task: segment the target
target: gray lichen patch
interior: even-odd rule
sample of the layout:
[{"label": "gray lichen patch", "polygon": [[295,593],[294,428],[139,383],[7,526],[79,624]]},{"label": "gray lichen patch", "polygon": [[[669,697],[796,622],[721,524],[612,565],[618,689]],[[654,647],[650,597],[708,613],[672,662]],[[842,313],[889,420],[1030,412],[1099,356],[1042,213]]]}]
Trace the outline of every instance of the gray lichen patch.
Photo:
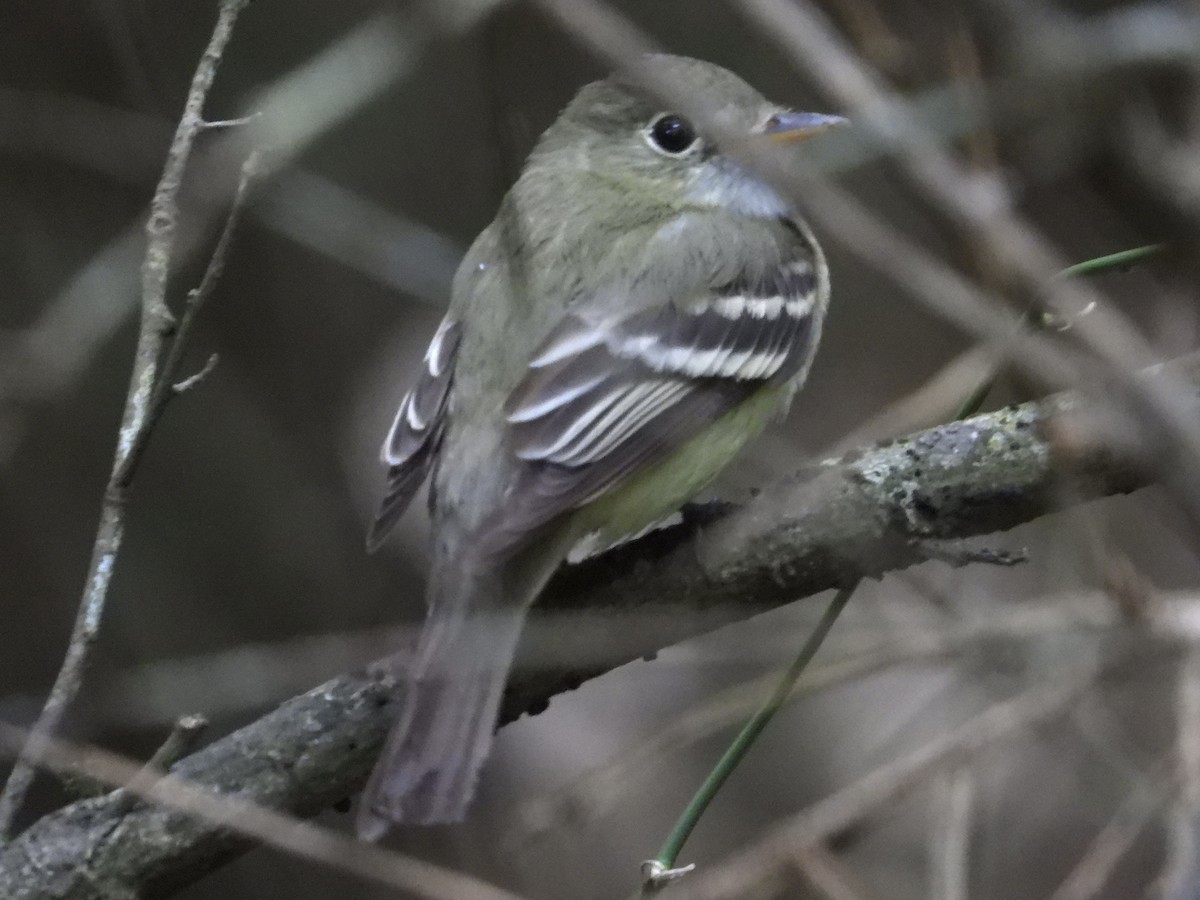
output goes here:
[{"label": "gray lichen patch", "polygon": [[[1046,411],[1037,404],[1027,404],[948,424],[878,446],[848,465],[851,476],[888,515],[890,526],[914,538],[944,537],[1002,529],[1010,518],[1003,507],[1012,502],[1014,515],[1032,499],[1039,503],[1053,463],[1049,447],[1037,425]],[[984,508],[992,513],[981,517]]]}]

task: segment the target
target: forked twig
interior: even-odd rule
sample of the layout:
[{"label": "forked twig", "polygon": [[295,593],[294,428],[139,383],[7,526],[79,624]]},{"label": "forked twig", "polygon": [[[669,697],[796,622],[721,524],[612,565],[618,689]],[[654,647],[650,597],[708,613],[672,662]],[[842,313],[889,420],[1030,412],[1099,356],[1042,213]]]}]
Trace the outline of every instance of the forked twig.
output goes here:
[{"label": "forked twig", "polygon": [[210,373],[217,363],[217,354],[211,354],[205,364],[194,374],[180,381],[176,381],[199,311],[210,297],[225,267],[233,234],[240,222],[250,188],[259,173],[261,154],[255,150],[247,158],[242,167],[239,183],[220,235],[198,286],[189,291],[183,313],[174,329],[169,348],[146,404],[143,421],[113,476],[114,485],[124,489],[130,484],[155,427],[171,400],[176,396],[193,387]]},{"label": "forked twig", "polygon": [[202,109],[238,16],[249,0],[222,0],[216,25],[191,82],[183,115],[171,144],[163,174],[153,198],[147,226],[148,243],[143,264],[141,326],[113,467],[104,495],[87,578],[65,657],[40,716],[30,732],[28,750],[17,760],[0,797],[0,845],[10,838],[16,817],[34,780],[35,768],[29,760],[37,758],[41,742],[56,731],[80,689],[92,646],[98,637],[111,580],[125,531],[126,490],[155,420],[156,394],[171,393],[171,359],[177,364],[181,343],[177,335],[167,366],[163,365],[164,346],[174,322],[166,304],[166,291],[178,218],[178,195],[194,142],[203,127]]}]

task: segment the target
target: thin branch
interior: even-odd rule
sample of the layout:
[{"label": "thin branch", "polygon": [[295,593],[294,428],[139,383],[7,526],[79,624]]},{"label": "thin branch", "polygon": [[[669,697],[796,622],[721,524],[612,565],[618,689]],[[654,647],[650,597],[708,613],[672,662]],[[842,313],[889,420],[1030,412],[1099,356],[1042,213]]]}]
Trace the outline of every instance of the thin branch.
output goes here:
[{"label": "thin branch", "polygon": [[1184,900],[1194,895],[1200,871],[1200,650],[1192,648],[1179,664],[1176,687],[1176,737],[1175,782],[1181,788],[1171,807],[1167,827],[1168,847],[1162,894],[1163,900]]},{"label": "thin branch", "polygon": [[969,896],[970,840],[975,790],[975,775],[970,766],[964,766],[939,778],[931,846],[931,861],[932,884],[929,894],[931,900],[966,900]]},{"label": "thin branch", "polygon": [[[743,507],[705,525],[704,531],[680,543],[680,534],[654,534],[624,549],[560,573],[534,612],[539,619],[591,610],[606,630],[530,629],[504,700],[503,721],[545,708],[552,696],[610,669],[687,638],[841,584],[868,564],[874,574],[923,561],[915,537],[962,538],[1012,527],[1053,511],[1064,468],[1080,487],[1079,499],[1129,491],[1149,483],[1145,469],[1098,444],[1075,442],[1069,455],[1060,457],[1046,436],[1063,415],[1081,415],[1088,409],[1083,399],[1068,393],[943,426],[881,446],[865,448],[772,485]],[[232,793],[262,806],[304,818],[353,795],[363,785],[393,718],[402,688],[384,674],[356,673],[334,679],[180,762],[171,773],[210,793]],[[9,900],[45,900],[49,883],[71,900],[104,900],[105,895],[87,881],[84,862],[130,892],[166,881],[176,886],[188,883],[248,849],[248,842],[209,822],[144,806],[128,811],[112,840],[113,796],[81,801],[43,818],[0,852],[0,895]],[[1023,698],[978,723],[996,730],[1055,714],[1068,691],[1063,684],[1050,684],[1047,694]],[[1175,375],[1200,384],[1200,356],[1173,365]],[[527,663],[550,658],[588,660],[552,669]],[[975,744],[944,746],[942,753],[959,761]],[[638,628],[629,628],[626,614],[637,614]],[[538,633],[553,644],[539,647]]]},{"label": "thin branch", "polygon": [[[173,255],[178,265],[198,253],[206,228],[226,214],[230,192],[224,185],[233,159],[244,160],[249,145],[269,147],[261,179],[272,177],[299,156],[303,150],[374,100],[410,70],[433,33],[419,15],[383,14],[359,25],[256,93],[247,106],[262,113],[249,118],[245,129],[223,129],[195,148],[182,199],[192,226],[174,236]],[[426,229],[388,215],[328,181],[293,169],[286,172],[267,202],[254,205],[260,222],[296,241],[363,270],[398,289],[442,302],[459,255],[450,243]],[[138,303],[137,280],[130,276],[144,260],[145,236],[141,222],[122,231],[69,279],[63,291],[46,303],[38,320],[21,335],[22,363],[15,373],[0,365],[0,408],[15,399],[19,405],[14,410],[0,409],[12,421],[4,424],[20,438],[28,406],[47,404],[82,376],[97,353]],[[97,156],[139,157],[164,134],[158,122],[70,98],[38,96],[32,109],[27,109],[29,96],[0,91],[0,136],[29,132],[12,124],[65,123],[66,137],[43,136],[24,149],[40,158],[47,154],[86,165]],[[131,130],[130,145],[97,153],[93,131],[108,136]],[[11,453],[19,440],[11,438],[0,450],[0,459]],[[64,145],[81,143],[86,147],[64,153]],[[463,18],[455,27],[469,27],[470,18]],[[81,131],[89,138],[81,142],[72,138]]]},{"label": "thin branch", "polygon": [[[183,116],[176,131],[146,226],[148,244],[143,265],[141,322],[132,376],[120,430],[112,473],[105,492],[88,574],[64,661],[40,715],[30,734],[30,754],[36,758],[40,740],[56,731],[80,689],[92,646],[98,636],[113,571],[125,531],[126,488],[136,459],[132,455],[136,447],[143,445],[154,420],[148,418],[154,394],[162,382],[159,372],[165,340],[173,322],[165,299],[178,216],[178,195],[194,141],[201,128],[203,106],[237,18],[249,0],[222,0],[215,28],[193,76]],[[34,780],[35,769],[24,756],[18,759],[0,796],[0,845],[10,837],[16,817]]]},{"label": "thin branch", "polygon": [[233,234],[240,222],[251,185],[259,173],[261,154],[256,151],[251,153],[243,164],[237,189],[223,228],[198,286],[189,291],[185,307],[162,365],[149,396],[144,402],[145,408],[141,426],[133,437],[127,452],[114,473],[112,485],[124,489],[131,483],[154,429],[170,401],[202,380],[216,364],[216,354],[211,355],[205,365],[196,374],[177,383],[176,379],[199,312],[210,297],[224,269]]},{"label": "thin branch", "polygon": [[[173,254],[175,235],[178,228],[178,198],[196,137],[204,128],[203,109],[225,49],[230,39],[238,16],[249,0],[222,0],[213,34],[199,61],[186,98],[183,112],[167,155],[166,164],[152,200],[146,229],[149,241],[142,272],[143,317],[150,321],[142,326],[156,329],[160,342],[165,329],[174,321],[166,304],[166,294]],[[141,428],[145,411],[144,404],[124,426],[130,440]],[[152,367],[159,361],[156,355],[146,363]]]},{"label": "thin branch", "polygon": [[247,125],[253,122],[262,115],[260,112],[255,112],[246,115],[224,120],[203,120],[200,124],[201,130],[220,130]]},{"label": "thin branch", "polygon": [[167,738],[146,764],[129,783],[118,790],[117,810],[122,814],[132,808],[138,797],[145,793],[146,789],[156,781],[162,778],[167,770],[185,756],[196,749],[209,723],[203,715],[194,714],[178,718]]},{"label": "thin branch", "polygon": [[179,395],[192,389],[209,376],[215,369],[219,361],[219,354],[212,352],[203,366],[193,374],[179,381],[172,384],[169,396]]}]

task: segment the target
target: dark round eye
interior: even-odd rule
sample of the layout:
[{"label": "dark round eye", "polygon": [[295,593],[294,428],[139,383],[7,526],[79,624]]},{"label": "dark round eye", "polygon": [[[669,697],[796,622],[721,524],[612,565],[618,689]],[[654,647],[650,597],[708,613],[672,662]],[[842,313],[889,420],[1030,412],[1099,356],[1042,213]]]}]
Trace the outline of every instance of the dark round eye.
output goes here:
[{"label": "dark round eye", "polygon": [[697,136],[690,122],[677,115],[670,114],[659,117],[651,126],[650,135],[656,146],[666,153],[674,155],[682,153],[692,147],[697,140]]}]

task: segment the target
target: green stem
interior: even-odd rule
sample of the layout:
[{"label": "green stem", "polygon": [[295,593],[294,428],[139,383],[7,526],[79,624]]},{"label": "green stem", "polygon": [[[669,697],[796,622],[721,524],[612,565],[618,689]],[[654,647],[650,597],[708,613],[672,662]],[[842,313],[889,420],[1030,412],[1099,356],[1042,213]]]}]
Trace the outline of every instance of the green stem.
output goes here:
[{"label": "green stem", "polygon": [[[789,697],[801,675],[820,647],[857,586],[857,582],[838,591],[794,660],[761,706],[744,726],[691,799],[661,848],[655,861],[665,872],[673,869],[683,846],[711,802],[767,725]],[[1088,260],[1069,267],[1059,273],[1059,277],[1075,277],[1095,274],[1135,263],[1163,251],[1163,245],[1148,245]],[[966,418],[978,412],[995,382],[995,374],[982,381],[963,402],[955,415],[956,419]],[[656,881],[651,878],[643,887],[642,897],[656,893],[670,878]],[[1038,327],[1037,308],[1030,308],[1022,318],[1020,326]]]},{"label": "green stem", "polygon": [[[1154,244],[1125,250],[1104,256],[1087,260],[1068,267],[1058,273],[1058,277],[1063,278],[1095,275],[1112,269],[1126,267],[1162,252],[1166,248],[1161,244]],[[954,415],[955,420],[963,419],[971,416],[979,411],[995,383],[996,375],[992,374],[981,381],[966,399]],[[1039,323],[1032,306],[1022,317],[1020,327],[1029,324],[1036,328]]]},{"label": "green stem", "polygon": [[955,412],[953,418],[956,421],[968,418],[979,412],[986,398],[994,386],[997,380],[995,375],[989,375],[981,381]]},{"label": "green stem", "polygon": [[1155,244],[1130,249],[1084,261],[1066,268],[1059,273],[1059,277],[1074,277],[1097,274],[1113,268],[1125,267],[1162,252],[1165,248],[1163,244]]},{"label": "green stem", "polygon": [[692,798],[663,845],[656,860],[666,869],[673,868],[681,849],[707,807],[754,742],[790,695],[799,677],[818,650],[857,586],[857,582],[853,585],[840,589],[830,602],[816,626],[789,667],[763,704],[745,725]]}]

